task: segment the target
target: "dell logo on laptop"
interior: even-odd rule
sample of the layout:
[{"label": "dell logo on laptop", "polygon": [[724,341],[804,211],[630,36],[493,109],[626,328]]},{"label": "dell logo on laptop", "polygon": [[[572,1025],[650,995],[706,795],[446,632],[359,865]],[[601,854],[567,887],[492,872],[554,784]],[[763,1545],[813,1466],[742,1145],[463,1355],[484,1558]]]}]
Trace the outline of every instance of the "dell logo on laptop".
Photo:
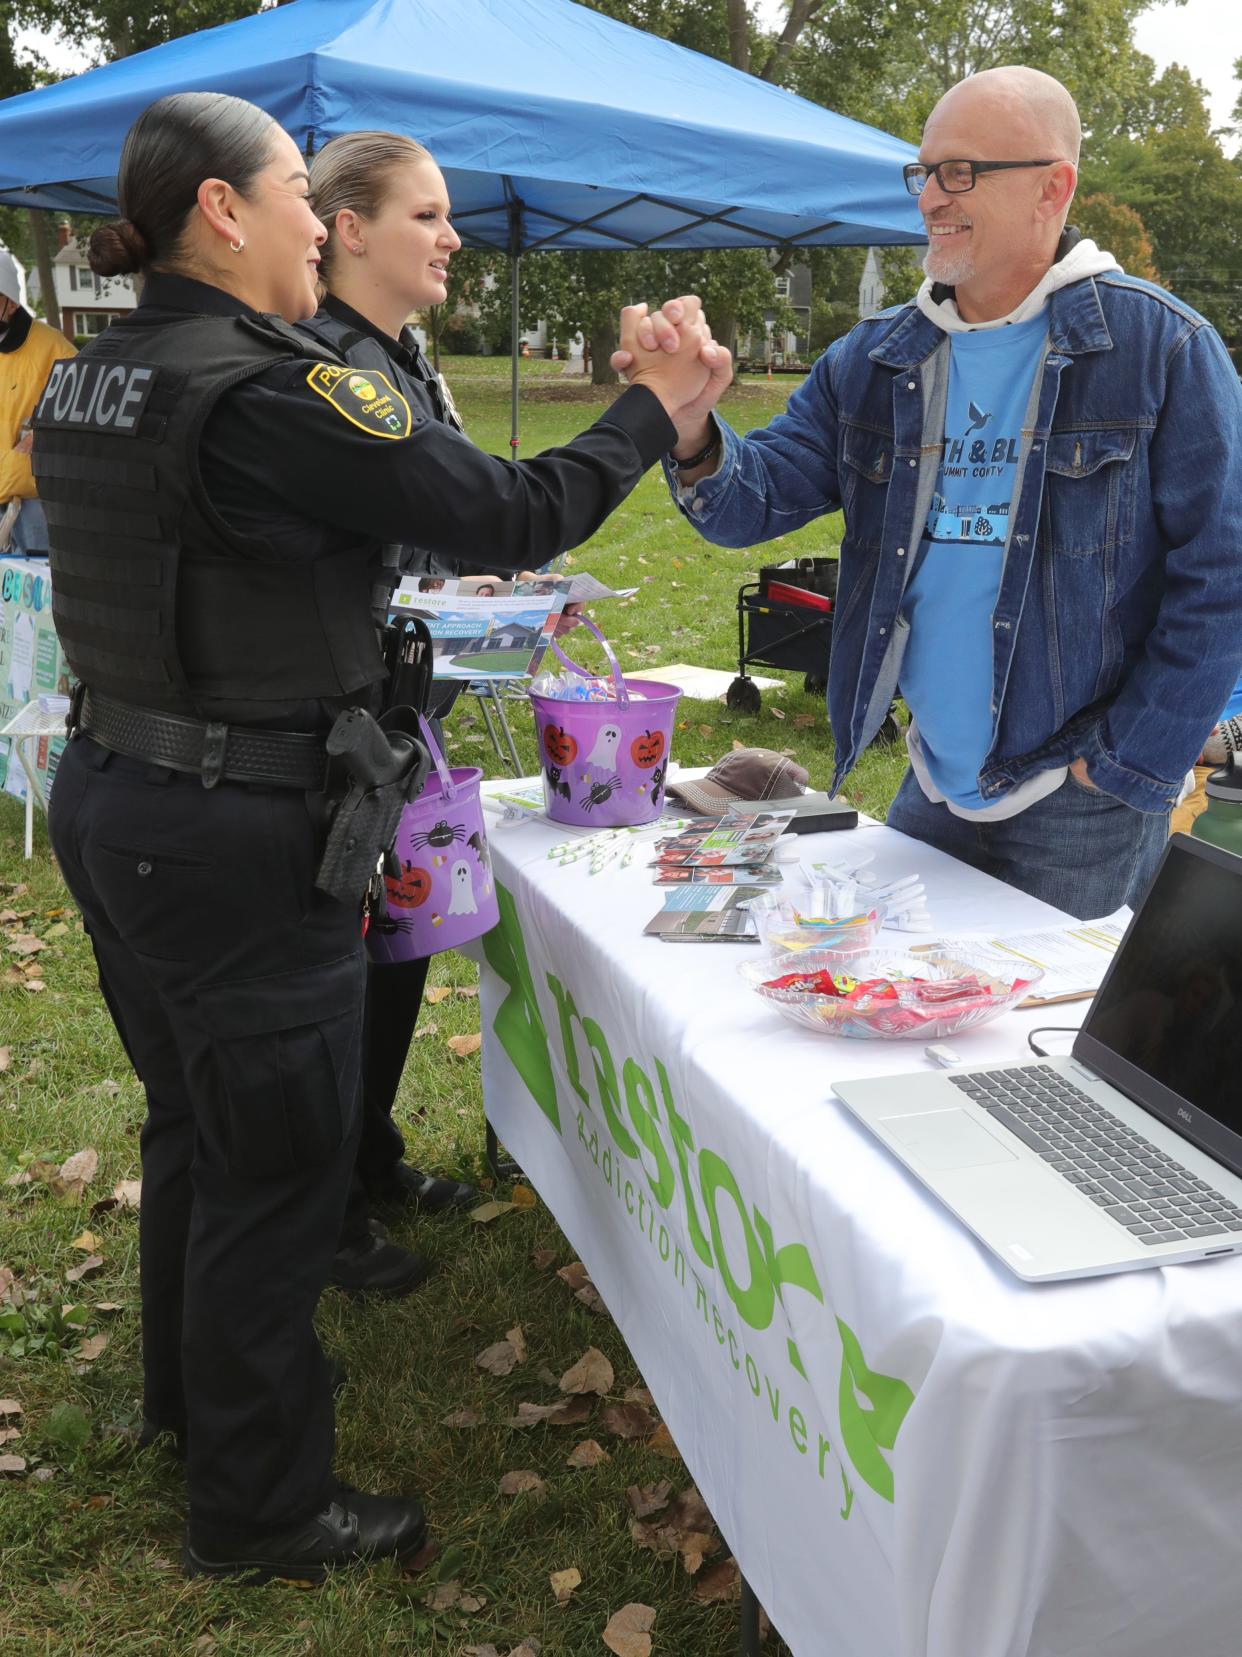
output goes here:
[{"label": "dell logo on laptop", "polygon": [[1193,1122],[1193,1113],[1181,1107],[1177,1107],[1177,1115],[1188,1124]]}]

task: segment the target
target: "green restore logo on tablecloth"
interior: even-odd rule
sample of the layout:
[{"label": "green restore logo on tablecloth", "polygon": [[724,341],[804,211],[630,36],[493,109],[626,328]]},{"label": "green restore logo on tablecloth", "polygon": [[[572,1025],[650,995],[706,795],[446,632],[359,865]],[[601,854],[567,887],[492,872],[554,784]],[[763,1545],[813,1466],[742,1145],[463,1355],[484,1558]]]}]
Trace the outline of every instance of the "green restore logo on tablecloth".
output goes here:
[{"label": "green restore logo on tablecloth", "polygon": [[[823,1305],[825,1298],[808,1249],[800,1242],[777,1243],[770,1224],[757,1206],[747,1203],[739,1180],[724,1159],[705,1146],[696,1148],[690,1126],[678,1110],[663,1062],[652,1060],[656,1082],[635,1059],[626,1055],[619,1069],[603,1030],[552,972],[546,972],[547,985],[557,1007],[560,1038],[570,1085],[580,1103],[572,1130],[597,1169],[688,1293],[686,1257],[659,1219],[681,1194],[697,1310],[708,1320],[709,1297],[695,1264],[717,1273],[738,1316],[751,1330],[766,1330],[787,1290],[801,1290]],[[558,1134],[565,1135],[546,1025],[539,1004],[513,896],[498,885],[501,924],[482,939],[489,966],[510,987],[494,1018],[494,1032],[527,1089]],[[838,1316],[835,1320],[842,1346],[839,1403],[840,1438],[859,1477],[882,1498],[893,1500],[893,1473],[885,1452],[892,1450],[915,1395],[906,1382],[871,1369],[852,1330]],[[709,1310],[721,1346],[727,1343],[734,1367],[759,1397],[761,1376],[753,1358],[737,1350],[735,1338],[712,1303]],[[746,1246],[746,1269],[739,1274],[730,1266],[717,1214],[724,1203],[733,1205]],[[576,1029],[591,1052],[596,1095],[610,1142],[601,1146],[596,1106],[580,1072]],[[805,1417],[791,1407],[788,1425],[794,1448],[805,1457],[809,1448]],[[790,1364],[805,1380],[806,1372],[795,1342],[786,1342]],[[638,1165],[646,1191],[626,1177],[630,1161]],[[774,1415],[779,1411],[779,1390],[764,1376]],[[842,1469],[846,1518],[854,1497]],[[819,1475],[830,1445],[820,1434]],[[640,1144],[649,1154],[654,1171],[640,1157]]]}]

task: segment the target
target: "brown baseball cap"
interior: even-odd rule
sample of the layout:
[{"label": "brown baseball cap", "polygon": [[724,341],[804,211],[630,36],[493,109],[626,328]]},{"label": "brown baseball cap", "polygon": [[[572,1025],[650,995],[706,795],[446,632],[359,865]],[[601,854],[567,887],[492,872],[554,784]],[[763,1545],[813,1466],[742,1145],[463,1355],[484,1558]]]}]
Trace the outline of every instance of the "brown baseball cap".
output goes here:
[{"label": "brown baseball cap", "polygon": [[809,779],[808,770],[780,754],[760,747],[733,750],[701,780],[669,783],[666,791],[697,812],[716,816],[733,801],[754,802],[792,797],[804,791]]}]

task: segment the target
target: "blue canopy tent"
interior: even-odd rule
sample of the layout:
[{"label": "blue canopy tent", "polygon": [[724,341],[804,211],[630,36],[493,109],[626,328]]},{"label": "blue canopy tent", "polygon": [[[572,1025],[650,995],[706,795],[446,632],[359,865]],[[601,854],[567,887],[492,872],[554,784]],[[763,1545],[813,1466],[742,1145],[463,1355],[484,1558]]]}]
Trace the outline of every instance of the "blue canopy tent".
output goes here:
[{"label": "blue canopy tent", "polygon": [[[505,251],[512,259],[515,354],[519,257],[541,248],[697,248],[917,243],[925,240],[920,219],[900,177],[910,146],[722,64],[564,0],[298,0],[118,61],[0,103],[0,204],[100,214],[115,208],[115,175],[125,130],[156,97],[182,90],[220,90],[244,97],[267,109],[309,154],[340,133],[363,128],[398,130],[427,143],[445,172],[459,232],[468,245]],[[515,445],[517,386],[516,354],[513,371]]]}]

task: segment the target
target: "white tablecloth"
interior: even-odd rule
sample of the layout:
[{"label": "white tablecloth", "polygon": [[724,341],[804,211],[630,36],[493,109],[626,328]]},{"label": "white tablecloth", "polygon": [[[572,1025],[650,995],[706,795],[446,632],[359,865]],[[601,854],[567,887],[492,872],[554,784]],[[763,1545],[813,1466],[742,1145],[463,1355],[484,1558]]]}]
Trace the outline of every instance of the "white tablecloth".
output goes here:
[{"label": "white tablecloth", "polygon": [[[832,1100],[832,1079],[924,1067],[921,1043],[849,1041],[797,1030],[751,993],[736,972],[746,945],[668,945],[640,934],[662,899],[641,862],[592,877],[583,863],[561,868],[545,854],[564,832],[537,819],[491,832],[503,920],[487,941],[482,986],[486,1112],[580,1253],[633,1353],[690,1470],[752,1585],[798,1657],[1234,1657],[1242,1647],[1242,1261],[1183,1266],[1061,1285],[1027,1286],[1009,1274]],[[937,929],[1013,932],[1064,920],[1055,911],[882,827],[806,839],[805,860],[875,849],[880,872],[922,872]],[[1025,1032],[1037,1024],[1076,1024],[1082,1003],[1017,1014],[952,1040],[967,1062],[1026,1057]]]}]

